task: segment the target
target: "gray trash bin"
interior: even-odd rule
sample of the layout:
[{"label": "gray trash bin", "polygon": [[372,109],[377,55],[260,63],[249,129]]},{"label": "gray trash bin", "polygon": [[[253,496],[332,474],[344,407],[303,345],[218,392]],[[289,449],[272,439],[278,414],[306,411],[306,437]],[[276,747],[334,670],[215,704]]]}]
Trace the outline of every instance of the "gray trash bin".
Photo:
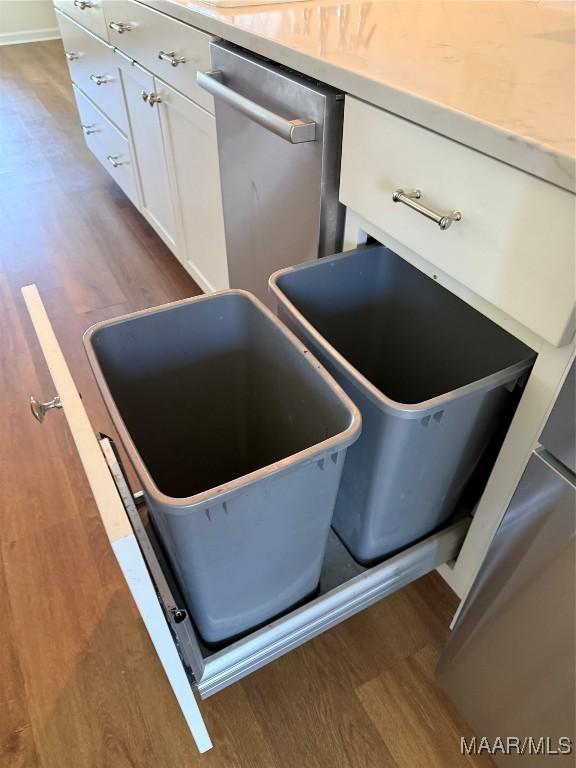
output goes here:
[{"label": "gray trash bin", "polygon": [[220,642],[260,624],[310,595],[317,587],[346,449],[360,435],[360,412],[302,344],[259,301],[244,291],[228,291],[147,310],[97,324],[85,333],[86,351],[110,414],[139,477],[151,515],[200,634],[209,643]]},{"label": "gray trash bin", "polygon": [[277,272],[270,278],[270,287],[277,300],[279,317],[302,339],[358,405],[363,417],[362,436],[348,452],[332,525],[353,555],[362,562],[369,562],[401,548],[432,531],[451,516],[466,485],[506,410],[516,402],[510,391],[532,365],[535,355],[529,348],[388,249],[381,246],[370,246],[341,255],[326,258]]}]

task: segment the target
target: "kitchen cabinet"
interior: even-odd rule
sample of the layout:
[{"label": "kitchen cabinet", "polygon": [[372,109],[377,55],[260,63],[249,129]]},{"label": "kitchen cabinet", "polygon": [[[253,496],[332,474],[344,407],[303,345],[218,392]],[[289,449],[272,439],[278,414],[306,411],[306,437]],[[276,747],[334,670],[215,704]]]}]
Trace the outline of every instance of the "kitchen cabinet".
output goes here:
[{"label": "kitchen cabinet", "polygon": [[104,10],[108,23],[108,33],[110,42],[180,92],[210,112],[214,111],[213,99],[196,83],[196,72],[210,69],[209,43],[214,37],[168,16],[131,0],[104,0]]},{"label": "kitchen cabinet", "polygon": [[124,60],[119,64],[119,69],[129,121],[131,141],[136,162],[140,191],[140,211],[176,256],[179,253],[175,211],[168,173],[166,154],[163,141],[159,110],[155,106],[155,85],[153,76],[148,72],[137,65]]},{"label": "kitchen cabinet", "polygon": [[103,5],[102,0],[57,0],[55,6],[61,10],[84,27],[105,40],[107,40],[107,27],[103,9]]},{"label": "kitchen cabinet", "polygon": [[[106,26],[99,22],[84,29],[80,7],[56,1],[56,9],[77,101],[106,128],[106,135],[124,147],[122,165],[113,166],[101,142],[95,138],[89,123],[82,119],[87,145],[116,180],[121,179],[121,186],[146,219],[204,291],[221,290],[229,286],[213,103],[213,98],[195,84],[196,68],[208,69],[210,36],[160,13],[131,2],[98,3],[98,19],[106,18]],[[163,54],[162,46],[171,54],[181,53],[173,63]],[[74,17],[67,15],[72,7],[76,9]]]},{"label": "kitchen cabinet", "polygon": [[373,237],[532,348],[538,356],[485,487],[476,506],[469,531],[456,560],[438,571],[463,600],[467,595],[523,473],[574,354],[574,318],[575,314],[574,267],[575,198],[574,194],[350,96],[346,97],[339,200],[347,205],[345,247],[352,250]]},{"label": "kitchen cabinet", "polygon": [[228,278],[214,117],[204,109],[135,63],[123,61],[120,69],[130,126],[130,133],[140,186],[141,212],[205,292],[228,288]]},{"label": "kitchen cabinet", "polygon": [[139,205],[138,191],[134,169],[134,160],[129,142],[123,133],[117,129],[80,89],[74,86],[74,92],[84,135],[87,146],[129,198],[135,206]]},{"label": "kitchen cabinet", "polygon": [[[192,648],[186,664],[194,673],[193,687],[203,696],[210,695],[436,566],[460,597],[466,597],[528,462],[574,354],[574,316],[573,269],[574,195],[568,190],[487,155],[362,101],[347,97],[340,200],[347,206],[346,247],[355,247],[371,236],[537,351],[537,361],[471,520],[462,521],[459,529],[446,529],[369,571],[339,557],[344,554],[335,541],[319,597],[229,647],[210,653],[198,647],[191,622],[165,615],[182,648]],[[132,173],[138,193],[130,197],[202,287],[209,290],[228,286],[212,100],[196,87],[195,72],[207,68],[210,35],[139,3],[123,1],[103,3],[106,24],[86,21],[88,31],[112,55],[124,58],[119,67],[126,120],[125,129],[99,96],[105,87],[96,86],[90,100],[81,87],[91,87],[71,64],[83,116],[90,113],[92,122],[83,121],[89,146],[111,173]],[[55,372],[54,381],[69,421],[70,379]],[[120,146],[111,153],[91,132],[93,123]],[[173,664],[173,646],[156,645],[169,677]],[[119,545],[110,539],[132,588],[135,576]],[[189,711],[190,700],[181,679],[175,693],[184,712]],[[155,603],[156,616],[148,624],[153,639],[164,619]],[[152,551],[148,539],[135,537],[133,553]],[[193,13],[185,4],[173,4],[174,14]],[[70,23],[84,23],[79,4]],[[163,603],[178,609],[169,589]],[[132,517],[122,523],[126,530],[139,527]],[[152,615],[144,603],[137,603],[145,620]],[[109,513],[106,498],[99,507],[104,521]],[[71,4],[55,0],[61,9],[73,11]],[[253,49],[266,53],[260,39]],[[108,157],[124,159],[119,166]],[[124,493],[127,508],[133,503]]]},{"label": "kitchen cabinet", "polygon": [[126,135],[127,129],[126,112],[122,94],[122,89],[117,70],[118,58],[112,47],[85,29],[56,9],[57,19],[61,33],[71,78],[75,85]]},{"label": "kitchen cabinet", "polygon": [[155,91],[167,162],[176,206],[180,243],[178,255],[182,263],[199,285],[206,291],[220,290],[229,287],[226,253],[215,123],[213,115],[160,80],[155,79]]}]

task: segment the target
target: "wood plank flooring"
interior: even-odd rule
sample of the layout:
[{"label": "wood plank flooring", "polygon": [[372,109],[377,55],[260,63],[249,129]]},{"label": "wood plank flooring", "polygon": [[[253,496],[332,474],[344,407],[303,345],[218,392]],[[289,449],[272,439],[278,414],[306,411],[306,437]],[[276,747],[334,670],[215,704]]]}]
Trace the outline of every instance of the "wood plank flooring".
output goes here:
[{"label": "wood plank flooring", "polygon": [[19,292],[21,285],[36,282],[96,430],[114,433],[87,365],[81,342],[82,331],[97,320],[200,293],[196,285],[85,148],[76,113],[61,43],[52,42],[0,47],[0,515],[0,767],[5,768],[139,768],[198,766],[209,768],[403,768],[488,765],[491,761],[461,757],[458,738],[470,732],[435,685],[432,671],[457,601],[437,575],[430,575],[250,677],[201,704],[216,748],[198,756],[110,550],[63,418],[55,412],[40,427],[27,411],[29,394],[48,399],[54,393]]}]

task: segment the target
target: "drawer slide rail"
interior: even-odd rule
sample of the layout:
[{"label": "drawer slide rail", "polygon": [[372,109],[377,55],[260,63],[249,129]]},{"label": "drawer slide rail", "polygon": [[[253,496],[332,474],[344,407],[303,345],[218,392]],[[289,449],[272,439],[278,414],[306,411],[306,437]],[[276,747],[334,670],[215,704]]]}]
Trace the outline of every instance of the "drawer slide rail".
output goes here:
[{"label": "drawer slide rail", "polygon": [[456,557],[468,529],[469,518],[462,519],[379,564],[366,568],[354,561],[335,534],[331,532],[317,596],[312,600],[225,647],[215,651],[205,647],[192,622],[151,524],[145,524],[138,508],[143,500],[141,492],[132,494],[112,440],[102,436],[100,444],[156,589],[159,600],[191,683],[203,699],[210,696],[401,588]]}]

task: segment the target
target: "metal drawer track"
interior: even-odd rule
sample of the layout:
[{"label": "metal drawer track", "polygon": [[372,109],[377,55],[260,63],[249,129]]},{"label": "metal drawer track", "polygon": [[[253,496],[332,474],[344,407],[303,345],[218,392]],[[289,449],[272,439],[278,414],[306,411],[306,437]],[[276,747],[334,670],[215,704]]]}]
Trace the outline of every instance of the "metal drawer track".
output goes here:
[{"label": "metal drawer track", "polygon": [[375,566],[366,569],[354,561],[335,534],[331,533],[317,597],[259,629],[215,652],[204,646],[189,616],[151,525],[145,525],[111,440],[103,437],[100,444],[131,523],[154,584],[167,621],[171,629],[184,665],[194,686],[202,698],[206,698],[341,622],[381,599],[456,557],[466,534],[469,524],[469,518],[462,519]]}]

